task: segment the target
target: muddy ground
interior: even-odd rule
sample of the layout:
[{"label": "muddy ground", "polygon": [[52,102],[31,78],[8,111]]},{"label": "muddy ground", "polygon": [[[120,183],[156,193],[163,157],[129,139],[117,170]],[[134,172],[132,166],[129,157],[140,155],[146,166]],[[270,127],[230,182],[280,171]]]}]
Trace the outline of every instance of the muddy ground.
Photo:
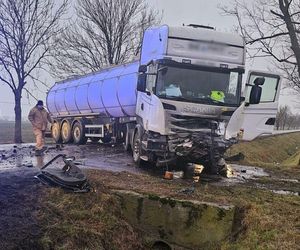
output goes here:
[{"label": "muddy ground", "polygon": [[[34,157],[34,146],[30,144],[0,146],[0,249],[39,249],[43,248],[39,239],[45,234],[45,228],[40,225],[39,218],[42,209],[45,209],[41,196],[45,194],[47,187],[43,185],[34,177],[43,165],[58,154],[65,154],[69,156],[75,156],[78,164],[94,180],[96,175],[101,184],[108,188],[129,189],[145,192],[149,192],[183,198],[203,199],[194,195],[187,197],[190,188],[194,187],[191,179],[184,179],[180,178],[170,181],[162,179],[163,171],[149,166],[138,168],[134,165],[130,154],[124,151],[121,145],[88,144],[83,146],[76,146],[70,145],[64,146],[48,145],[48,149],[42,157]],[[299,178],[284,174],[267,173],[258,167],[249,167],[233,164],[234,178],[212,178],[205,176],[201,177],[200,189],[207,190],[209,185],[209,189],[226,189],[232,186],[238,186],[242,188],[251,188],[270,191],[277,195],[288,194],[299,196],[300,189]],[[207,200],[222,201],[218,200],[206,195]],[[57,161],[53,167],[61,166],[62,162]],[[223,199],[226,204],[229,199]]]}]

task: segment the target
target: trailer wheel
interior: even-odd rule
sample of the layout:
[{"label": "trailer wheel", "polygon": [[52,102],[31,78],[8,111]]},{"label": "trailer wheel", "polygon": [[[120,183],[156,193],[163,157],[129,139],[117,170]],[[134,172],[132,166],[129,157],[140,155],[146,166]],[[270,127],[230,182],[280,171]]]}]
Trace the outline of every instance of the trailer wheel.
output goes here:
[{"label": "trailer wheel", "polygon": [[82,123],[80,122],[75,122],[73,126],[72,132],[72,136],[75,144],[85,144],[87,141],[87,139],[84,134],[84,128]]},{"label": "trailer wheel", "polygon": [[62,139],[61,138],[60,127],[59,122],[56,122],[56,121],[52,124],[51,129],[51,133],[53,140],[54,138],[55,143],[61,143]]},{"label": "trailer wheel", "polygon": [[133,156],[133,160],[137,166],[140,166],[141,164],[141,133],[139,129],[135,132],[135,134],[134,135],[132,149]]},{"label": "trailer wheel", "polygon": [[72,131],[70,122],[66,120],[66,121],[63,122],[61,130],[61,135],[63,143],[69,143],[71,142],[73,138],[72,137]]}]

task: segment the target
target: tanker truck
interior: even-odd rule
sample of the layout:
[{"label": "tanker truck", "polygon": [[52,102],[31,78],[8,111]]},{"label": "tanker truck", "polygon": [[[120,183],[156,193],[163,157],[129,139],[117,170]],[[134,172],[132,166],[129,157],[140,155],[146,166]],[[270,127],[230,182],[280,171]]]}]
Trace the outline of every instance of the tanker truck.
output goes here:
[{"label": "tanker truck", "polygon": [[281,76],[268,72],[250,71],[245,84],[242,84],[242,78],[245,71],[245,42],[239,35],[219,32],[209,27],[196,25],[174,27],[164,26],[148,28],[144,33],[139,60],[127,64],[119,65],[81,76],[77,76],[54,84],[47,94],[47,107],[53,119],[51,130],[52,136],[56,143],[66,143],[85,144],[87,140],[107,142],[112,140],[123,143],[126,150],[131,150],[134,162],[138,165],[145,161],[160,166],[181,162],[200,164],[215,175],[225,163],[223,157],[225,150],[238,140],[251,140],[261,135],[272,133],[277,111]]}]

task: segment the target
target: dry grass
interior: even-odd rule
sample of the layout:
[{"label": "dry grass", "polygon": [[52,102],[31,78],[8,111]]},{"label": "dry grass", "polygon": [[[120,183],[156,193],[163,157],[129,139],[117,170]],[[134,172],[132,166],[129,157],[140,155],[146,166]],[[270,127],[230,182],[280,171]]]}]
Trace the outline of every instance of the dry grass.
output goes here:
[{"label": "dry grass", "polygon": [[297,152],[287,159],[283,161],[281,165],[288,168],[296,166],[299,166],[300,164],[300,150],[297,151]]},{"label": "dry grass", "polygon": [[45,249],[110,249],[114,250],[137,249],[143,249],[139,234],[121,217],[121,208],[115,197],[106,192],[99,183],[97,191],[84,194],[67,193],[59,189],[50,188],[46,190],[40,201],[44,205],[39,215],[44,230],[44,234],[40,241],[40,245]]}]

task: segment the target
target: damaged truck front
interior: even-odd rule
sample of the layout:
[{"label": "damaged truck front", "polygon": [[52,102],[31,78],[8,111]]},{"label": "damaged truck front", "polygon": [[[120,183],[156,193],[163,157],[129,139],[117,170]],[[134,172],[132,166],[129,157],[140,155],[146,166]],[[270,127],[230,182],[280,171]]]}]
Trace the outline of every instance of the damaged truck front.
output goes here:
[{"label": "damaged truck front", "polygon": [[251,140],[260,135],[272,133],[278,105],[280,76],[268,73],[250,72],[242,97],[242,79],[245,69],[245,45],[243,39],[236,35],[218,32],[207,27],[191,25],[192,26],[175,27],[163,26],[146,29],[139,61],[119,66],[77,78],[70,79],[56,84],[50,91],[47,98],[48,108],[55,120],[51,130],[55,141],[83,143],[87,139],[107,141],[111,139],[123,141],[126,149],[132,148],[133,159],[137,165],[146,160],[162,167],[180,161],[200,164],[215,175],[225,164],[223,157],[225,150],[239,139]]}]

